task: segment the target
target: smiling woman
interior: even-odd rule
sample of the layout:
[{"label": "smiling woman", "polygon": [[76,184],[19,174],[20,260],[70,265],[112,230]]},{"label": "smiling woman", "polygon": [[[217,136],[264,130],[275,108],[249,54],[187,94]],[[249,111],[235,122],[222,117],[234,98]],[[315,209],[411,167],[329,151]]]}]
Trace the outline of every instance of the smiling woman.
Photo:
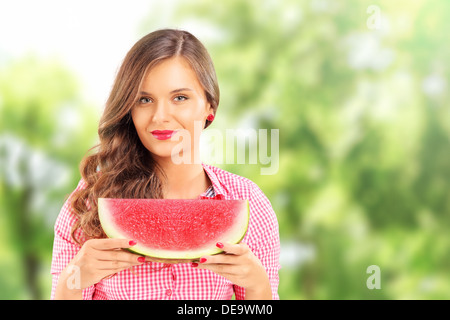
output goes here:
[{"label": "smiling woman", "polygon": [[[148,71],[142,84],[141,93],[143,97],[139,99],[139,103],[131,110],[132,119],[139,137],[144,146],[153,154],[154,158],[158,158],[159,162],[165,158],[172,157],[172,152],[176,150],[177,136],[183,131],[185,137],[190,137],[189,145],[194,146],[199,143],[195,142],[200,138],[198,134],[201,130],[195,130],[195,125],[198,121],[206,127],[208,116],[216,112],[206,98],[205,92],[196,74],[184,57],[176,56],[160,63]],[[191,150],[183,148],[184,153],[191,151],[189,157],[192,164],[198,157],[198,148]]]},{"label": "smiling woman", "polygon": [[[215,71],[207,49],[191,34],[182,30],[164,29],[149,34],[136,43],[126,56],[118,74],[99,125],[100,144],[95,152],[84,159],[81,165],[82,178],[77,188],[65,203],[56,222],[52,265],[53,283],[52,297],[62,299],[230,299],[234,293],[237,299],[278,299],[278,277],[280,248],[277,218],[269,201],[256,184],[247,179],[206,164],[193,161],[180,164],[173,161],[174,153],[196,157],[202,129],[208,127],[214,119],[219,101],[219,91]],[[98,198],[196,199],[213,198],[223,200],[248,200],[250,216],[247,233],[240,244],[216,243],[225,253],[202,256],[197,263],[162,264],[146,257],[123,250],[139,244],[133,239],[108,239],[99,222]],[[180,136],[189,141],[189,148],[177,149],[175,140]]]}]

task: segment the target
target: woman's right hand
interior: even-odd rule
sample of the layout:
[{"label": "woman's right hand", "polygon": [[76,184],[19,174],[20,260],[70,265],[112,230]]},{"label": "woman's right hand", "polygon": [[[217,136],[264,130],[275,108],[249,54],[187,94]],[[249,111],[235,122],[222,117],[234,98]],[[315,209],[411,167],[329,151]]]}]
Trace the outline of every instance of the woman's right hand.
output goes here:
[{"label": "woman's right hand", "polygon": [[92,239],[85,242],[80,250],[60,275],[55,294],[56,299],[65,297],[70,299],[81,298],[82,289],[86,288],[95,284],[103,279],[116,273],[134,266],[142,264],[146,261],[145,257],[123,250],[131,247],[137,244],[133,240],[125,239],[108,239]]}]

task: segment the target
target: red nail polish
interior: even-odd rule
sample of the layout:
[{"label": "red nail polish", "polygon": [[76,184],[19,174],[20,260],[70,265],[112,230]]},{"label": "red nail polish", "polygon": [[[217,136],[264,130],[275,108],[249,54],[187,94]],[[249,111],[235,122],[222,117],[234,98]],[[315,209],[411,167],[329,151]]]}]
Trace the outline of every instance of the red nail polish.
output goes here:
[{"label": "red nail polish", "polygon": [[224,246],[221,242],[217,242],[216,245],[218,248],[223,248]]},{"label": "red nail polish", "polygon": [[192,263],[192,265],[190,266],[194,267],[198,267],[198,263],[194,263],[196,262]]},{"label": "red nail polish", "polygon": [[200,263],[204,263],[208,260],[206,258],[202,258],[199,260]]},{"label": "red nail polish", "polygon": [[138,262],[143,263],[145,262],[145,257],[141,257],[143,256],[139,257],[138,257],[137,261],[138,259]]},{"label": "red nail polish", "polygon": [[132,246],[136,245],[138,243],[134,240],[130,240],[132,241],[129,241],[129,245]]}]

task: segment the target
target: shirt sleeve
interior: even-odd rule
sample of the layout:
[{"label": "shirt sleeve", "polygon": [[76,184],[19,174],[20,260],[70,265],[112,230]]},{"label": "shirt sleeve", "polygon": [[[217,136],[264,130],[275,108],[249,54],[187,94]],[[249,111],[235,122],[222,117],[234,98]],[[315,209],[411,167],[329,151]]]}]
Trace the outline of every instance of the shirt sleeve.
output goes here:
[{"label": "shirt sleeve", "polygon": [[[71,233],[72,227],[76,221],[76,217],[73,213],[70,203],[74,192],[86,187],[82,179],[73,193],[69,197],[64,204],[56,220],[54,230],[54,238],[51,269],[52,279],[52,284],[51,299],[55,299],[55,292],[59,277],[61,273],[67,266],[81,248],[73,239]],[[83,289],[83,299],[88,300],[92,299],[94,291],[94,286]],[[75,278],[72,286],[76,284]],[[75,276],[76,269],[73,270]]]},{"label": "shirt sleeve", "polygon": [[[253,189],[249,200],[250,218],[249,228],[248,232],[250,233],[247,239],[247,243],[254,254],[258,257],[265,268],[269,279],[272,291],[272,299],[279,300],[278,290],[279,282],[279,270],[281,267],[279,263],[280,249],[279,228],[277,218],[269,200],[256,184]],[[235,285],[235,296],[237,300],[241,300],[245,298],[245,289]]]}]

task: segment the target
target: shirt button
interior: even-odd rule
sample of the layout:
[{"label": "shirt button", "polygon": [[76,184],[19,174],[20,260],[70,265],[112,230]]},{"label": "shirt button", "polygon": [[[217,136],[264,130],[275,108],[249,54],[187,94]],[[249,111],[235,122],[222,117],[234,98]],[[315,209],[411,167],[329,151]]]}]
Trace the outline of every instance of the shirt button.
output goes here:
[{"label": "shirt button", "polygon": [[172,290],[168,289],[166,291],[166,295],[169,296],[172,294]]}]

